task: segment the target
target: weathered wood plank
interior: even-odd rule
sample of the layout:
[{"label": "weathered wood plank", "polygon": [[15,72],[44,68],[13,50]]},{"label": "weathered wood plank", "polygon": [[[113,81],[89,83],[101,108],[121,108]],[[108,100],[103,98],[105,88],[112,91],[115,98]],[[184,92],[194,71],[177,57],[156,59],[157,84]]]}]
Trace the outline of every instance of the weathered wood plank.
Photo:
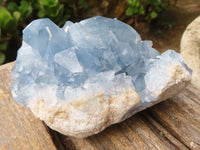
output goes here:
[{"label": "weathered wood plank", "polygon": [[56,148],[50,136],[46,127],[39,119],[35,118],[33,114],[27,109],[23,107],[14,101],[11,96],[10,90],[11,80],[10,73],[14,63],[9,63],[0,67],[0,150],[52,150],[56,149]]},{"label": "weathered wood plank", "polygon": [[[125,121],[119,124],[114,125],[102,132],[96,135],[83,139],[70,138],[51,130],[54,141],[58,149],[62,150],[66,149],[73,150],[100,150],[104,149],[109,150],[122,150],[126,149],[130,150],[135,149],[168,149],[172,150],[179,149],[183,150],[186,149],[200,149],[200,95],[200,91],[191,85],[184,91],[176,97],[161,103],[136,115]],[[11,82],[10,75],[10,70],[14,67],[12,63],[0,67],[0,121],[0,149],[56,149],[51,138],[42,122],[35,118],[29,110],[16,103],[12,98],[10,92],[10,86]]]},{"label": "weathered wood plank", "polygon": [[198,97],[198,102],[200,98],[196,95],[192,93],[187,90],[185,90],[185,91],[176,97],[150,109],[149,114],[167,130],[171,133],[172,137],[173,136],[186,146],[191,149],[200,149],[200,107],[199,103],[195,102]]},{"label": "weathered wood plank", "polygon": [[[200,96],[199,81],[199,73],[196,73],[198,78],[193,78],[192,84],[183,91],[178,96],[156,105],[148,109],[137,114],[121,123],[113,125],[100,133],[84,139],[79,139],[66,136],[47,128],[39,119],[35,118],[30,111],[17,103],[11,98],[10,87],[12,81],[10,77],[11,70],[14,64],[13,62],[6,65],[0,66],[0,150],[35,150],[44,149],[52,150],[57,148],[59,150],[133,150],[137,149],[146,150],[177,150],[175,149],[185,150],[189,149],[196,150],[200,150]],[[200,51],[198,44],[199,41],[192,39],[182,41],[187,46],[182,46],[185,50],[184,56],[189,63],[192,59],[191,67],[193,71],[199,69],[199,66],[195,64],[200,61],[198,55]],[[191,24],[185,34],[187,38],[188,35],[194,36],[197,30],[190,30]],[[190,52],[190,47],[194,46],[193,42],[197,42],[197,49],[193,49],[194,54]],[[192,60],[193,56],[195,57],[197,61]],[[188,56],[191,56],[190,60]]]}]

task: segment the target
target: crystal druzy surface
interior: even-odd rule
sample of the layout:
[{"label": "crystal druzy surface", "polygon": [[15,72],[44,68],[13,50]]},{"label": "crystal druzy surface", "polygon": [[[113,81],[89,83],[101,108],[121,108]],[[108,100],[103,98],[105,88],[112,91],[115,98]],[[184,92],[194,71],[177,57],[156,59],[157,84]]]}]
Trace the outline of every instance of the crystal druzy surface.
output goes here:
[{"label": "crystal druzy surface", "polygon": [[61,28],[56,25],[49,19],[39,19],[32,22],[23,30],[23,41],[16,60],[15,66],[12,72],[12,77],[14,81],[11,88],[13,97],[20,103],[26,106],[38,99],[43,99],[46,104],[53,106],[61,102],[64,103],[79,100],[84,98],[88,99],[97,93],[102,94],[107,97],[117,95],[125,89],[135,90],[139,94],[140,100],[134,109],[138,111],[147,107],[159,99],[172,76],[169,69],[176,65],[180,66],[185,72],[189,78],[191,71],[184,63],[181,55],[172,50],[165,51],[162,55],[152,47],[152,41],[142,41],[140,35],[130,26],[116,19],[111,19],[103,17],[94,17],[78,22],[80,23],[73,23],[69,21]]}]

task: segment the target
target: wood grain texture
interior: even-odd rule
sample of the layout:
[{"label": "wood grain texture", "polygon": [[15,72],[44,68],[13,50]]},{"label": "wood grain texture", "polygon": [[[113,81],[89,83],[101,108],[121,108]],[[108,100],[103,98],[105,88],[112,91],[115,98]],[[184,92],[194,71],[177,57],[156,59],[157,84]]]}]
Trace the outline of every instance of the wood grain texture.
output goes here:
[{"label": "wood grain texture", "polygon": [[[137,149],[142,150],[178,150],[176,149],[185,150],[189,149],[200,150],[200,90],[199,90],[191,85],[187,87],[185,91],[173,98],[163,102],[137,114],[121,123],[113,125],[100,133],[84,139],[80,139],[68,137],[50,129],[48,130],[45,126],[39,119],[35,118],[29,110],[16,103],[11,97],[10,88],[11,83],[10,72],[13,66],[13,63],[8,64],[0,67],[0,150],[19,150],[23,149],[28,150],[42,149],[43,150],[47,149],[52,150],[57,148],[59,150],[133,150]],[[50,131],[50,134],[47,132]]]},{"label": "wood grain texture", "polygon": [[12,98],[10,91],[10,86],[12,81],[10,75],[11,77],[11,69],[13,68],[14,64],[15,63],[9,63],[0,67],[0,150],[55,150],[56,148],[46,127],[39,119],[35,118],[31,112],[27,109],[15,102]]}]

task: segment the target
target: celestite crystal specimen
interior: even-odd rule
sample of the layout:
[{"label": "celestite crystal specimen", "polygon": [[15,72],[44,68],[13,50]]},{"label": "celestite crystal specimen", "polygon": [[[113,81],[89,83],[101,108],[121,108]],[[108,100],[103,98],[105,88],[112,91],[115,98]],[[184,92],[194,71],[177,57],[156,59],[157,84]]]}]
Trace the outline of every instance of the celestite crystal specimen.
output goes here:
[{"label": "celestite crystal specimen", "polygon": [[78,137],[85,137],[99,132],[110,125],[122,121],[135,113],[163,100],[173,96],[183,89],[189,83],[191,76],[191,71],[184,63],[181,55],[172,50],[167,51],[161,55],[156,50],[152,48],[152,41],[143,41],[136,31],[128,25],[116,19],[111,19],[103,17],[94,17],[82,21],[78,23],[74,23],[67,21],[63,28],[60,28],[48,19],[39,19],[31,22],[23,31],[23,40],[21,48],[19,49],[17,59],[12,74],[14,81],[11,88],[13,97],[20,103],[31,109],[36,116],[43,120],[52,128],[66,135]]}]

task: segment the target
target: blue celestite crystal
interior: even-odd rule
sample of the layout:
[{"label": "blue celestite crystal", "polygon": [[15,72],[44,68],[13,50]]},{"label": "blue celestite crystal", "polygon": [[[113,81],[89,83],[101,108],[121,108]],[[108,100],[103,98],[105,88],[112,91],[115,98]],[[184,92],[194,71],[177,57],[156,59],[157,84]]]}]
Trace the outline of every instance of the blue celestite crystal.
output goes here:
[{"label": "blue celestite crystal", "polygon": [[161,55],[152,46],[152,41],[142,41],[138,33],[130,26],[116,19],[111,19],[103,17],[94,17],[82,21],[78,23],[74,23],[67,21],[63,28],[60,28],[48,19],[39,19],[32,22],[23,30],[23,42],[18,54],[14,68],[12,72],[12,77],[14,81],[12,85],[12,93],[14,98],[19,102],[27,106],[27,101],[42,91],[41,89],[52,87],[56,92],[57,100],[69,101],[74,99],[74,97],[81,97],[80,88],[83,91],[89,87],[93,89],[86,91],[93,92],[95,88],[99,90],[101,88],[108,94],[112,88],[122,85],[124,86],[132,84],[140,95],[141,103],[138,107],[142,107],[143,102],[146,106],[160,98],[154,93],[166,85],[167,78],[169,78],[165,68],[170,66],[175,62],[179,63],[184,68],[191,73],[191,71],[184,63],[181,55],[172,50],[167,51]]}]

